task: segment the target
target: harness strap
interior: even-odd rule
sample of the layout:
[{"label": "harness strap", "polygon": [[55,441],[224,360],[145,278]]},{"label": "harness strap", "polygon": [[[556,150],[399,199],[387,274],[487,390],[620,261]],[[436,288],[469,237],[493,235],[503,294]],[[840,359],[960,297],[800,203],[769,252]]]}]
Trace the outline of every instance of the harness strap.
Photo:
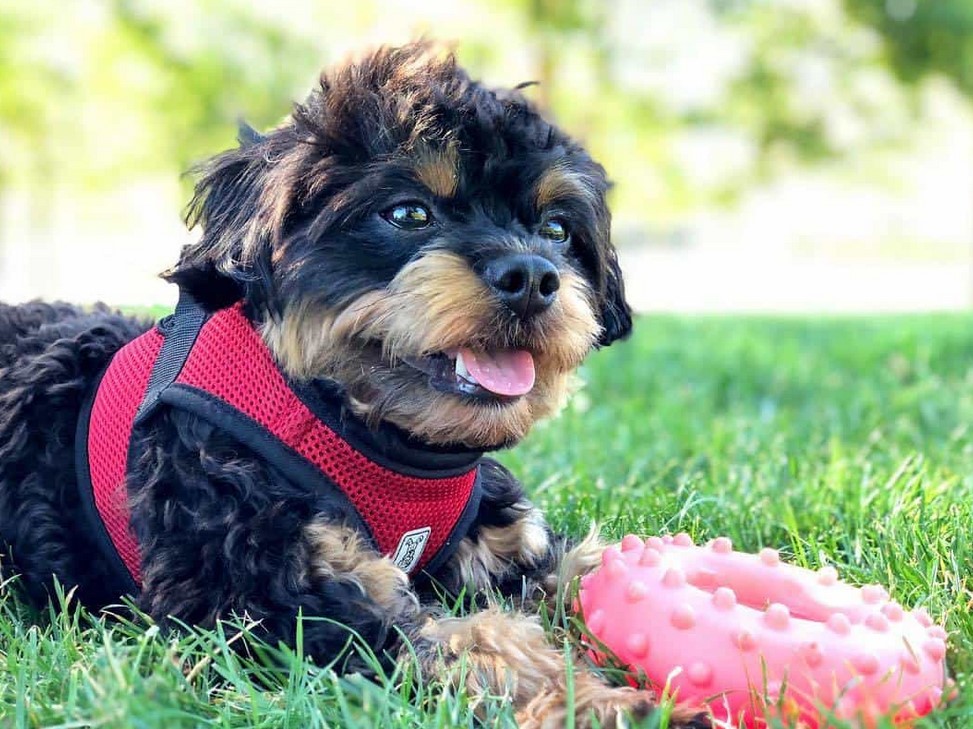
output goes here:
[{"label": "harness strap", "polygon": [[174,383],[181,371],[203,326],[209,318],[209,314],[193,300],[187,292],[181,292],[174,314],[164,318],[158,325],[165,337],[163,346],[153,366],[145,393],[134,420],[135,427],[142,424],[155,412],[166,389]]},{"label": "harness strap", "polygon": [[89,557],[102,559],[106,566],[101,588],[110,601],[125,595],[137,595],[140,587],[137,561],[130,563],[125,560],[98,506],[93,485],[91,460],[89,453],[89,433],[92,409],[105,372],[98,377],[93,389],[82,406],[75,437],[75,459],[81,510],[81,525],[98,553]]},{"label": "harness strap", "polygon": [[364,534],[378,552],[386,554],[407,573],[432,572],[451,556],[475,519],[481,496],[479,453],[465,455],[412,451],[415,461],[402,463],[405,452],[386,449],[391,440],[382,440],[343,414],[342,398],[326,397],[307,383],[291,383],[281,372],[269,351],[239,305],[210,314],[183,293],[173,315],[117,352],[87,405],[78,426],[78,473],[84,503],[99,544],[118,574],[119,594],[136,593],[140,582],[140,553],[130,524],[126,483],[133,457],[135,427],[146,423],[162,405],[195,414],[251,449],[285,477],[274,487],[299,497],[316,494],[316,506]]}]

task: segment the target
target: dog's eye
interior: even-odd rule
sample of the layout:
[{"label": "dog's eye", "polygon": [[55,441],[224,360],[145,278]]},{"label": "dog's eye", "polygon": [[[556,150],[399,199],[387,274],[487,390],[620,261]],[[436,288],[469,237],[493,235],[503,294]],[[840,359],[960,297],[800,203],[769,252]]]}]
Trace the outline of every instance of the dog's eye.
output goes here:
[{"label": "dog's eye", "polygon": [[382,217],[393,226],[406,230],[417,230],[428,227],[432,222],[432,215],[429,209],[419,203],[403,203],[394,206],[381,213]]},{"label": "dog's eye", "polygon": [[563,221],[557,218],[550,218],[543,222],[538,231],[539,235],[555,242],[563,243],[569,238],[569,233],[567,228]]}]

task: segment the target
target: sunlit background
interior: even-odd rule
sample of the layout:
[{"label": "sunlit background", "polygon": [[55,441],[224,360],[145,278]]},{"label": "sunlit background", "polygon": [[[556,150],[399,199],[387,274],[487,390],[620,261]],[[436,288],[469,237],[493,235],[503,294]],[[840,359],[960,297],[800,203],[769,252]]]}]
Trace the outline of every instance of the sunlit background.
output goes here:
[{"label": "sunlit background", "polygon": [[194,163],[233,144],[238,116],[261,128],[277,123],[314,84],[321,67],[363,48],[425,36],[455,43],[459,57],[475,76],[497,86],[539,80],[529,93],[593,150],[613,178],[614,237],[625,265],[631,302],[644,311],[900,311],[962,309],[973,303],[973,0],[277,0],[272,3],[217,0],[0,0],[0,299],[14,301],[40,297],[130,305],[171,304],[175,294],[156,277],[191,237],[180,220],[192,183],[185,173]]}]

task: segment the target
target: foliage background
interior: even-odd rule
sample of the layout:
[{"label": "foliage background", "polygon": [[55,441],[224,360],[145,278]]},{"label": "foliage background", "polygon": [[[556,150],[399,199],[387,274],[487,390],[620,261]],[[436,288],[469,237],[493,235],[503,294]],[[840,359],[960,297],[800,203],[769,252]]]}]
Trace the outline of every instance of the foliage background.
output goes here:
[{"label": "foliage background", "polygon": [[195,163],[232,144],[239,116],[262,128],[277,123],[314,83],[320,68],[362,47],[425,35],[453,43],[473,74],[497,85],[539,80],[531,94],[588,143],[613,175],[616,230],[639,308],[678,310],[883,310],[963,308],[973,299],[967,259],[973,237],[973,115],[966,95],[973,89],[970,0],[546,0],[364,0],[352,4],[313,0],[253,3],[236,0],[0,0],[0,293],[9,300],[41,295],[129,304],[168,303],[172,294],[153,278],[188,239],[178,217],[192,183],[184,173]]}]

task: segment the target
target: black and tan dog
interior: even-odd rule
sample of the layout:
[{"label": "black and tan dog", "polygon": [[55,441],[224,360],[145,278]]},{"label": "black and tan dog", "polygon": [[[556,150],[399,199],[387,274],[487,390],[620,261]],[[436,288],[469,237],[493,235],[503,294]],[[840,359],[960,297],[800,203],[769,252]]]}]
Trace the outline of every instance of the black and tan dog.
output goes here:
[{"label": "black and tan dog", "polygon": [[[320,492],[199,412],[163,403],[133,427],[125,484],[132,531],[140,549],[138,603],[152,618],[208,625],[233,614],[254,617],[270,640],[295,641],[296,616],[331,618],[303,624],[304,650],[317,661],[332,661],[347,643],[346,624],[391,661],[401,657],[401,634],[409,637],[425,671],[449,681],[463,679],[473,694],[507,694],[523,726],[560,726],[567,708],[564,660],[529,613],[532,604],[552,597],[565,580],[593,567],[601,549],[593,539],[574,546],[552,532],[509,472],[479,455],[518,442],[538,420],[559,410],[571,388],[572,373],[590,351],[627,335],[632,324],[609,231],[605,172],[579,145],[542,118],[518,91],[495,91],[470,80],[450,55],[416,44],[377,52],[333,70],[284,124],[264,135],[245,129],[240,148],[219,155],[203,169],[188,219],[204,232],[166,275],[205,316],[236,306],[296,392],[309,383],[328,383],[332,427],[347,429],[388,467],[398,456],[475,464],[477,500],[433,567],[410,576],[417,541],[404,562],[375,548],[375,541]],[[89,500],[77,478],[75,427],[111,357],[150,326],[105,310],[34,304],[0,307],[0,536],[24,587],[35,599],[45,599],[55,578],[95,608],[118,599],[116,568],[82,515]],[[580,667],[573,689],[577,719],[612,725],[622,713],[650,713],[650,694],[607,685]],[[485,608],[465,618],[435,617],[436,590],[471,595],[500,592],[523,606],[519,613]],[[671,726],[703,725],[692,713],[677,711]],[[461,655],[465,669],[452,673]]]}]

